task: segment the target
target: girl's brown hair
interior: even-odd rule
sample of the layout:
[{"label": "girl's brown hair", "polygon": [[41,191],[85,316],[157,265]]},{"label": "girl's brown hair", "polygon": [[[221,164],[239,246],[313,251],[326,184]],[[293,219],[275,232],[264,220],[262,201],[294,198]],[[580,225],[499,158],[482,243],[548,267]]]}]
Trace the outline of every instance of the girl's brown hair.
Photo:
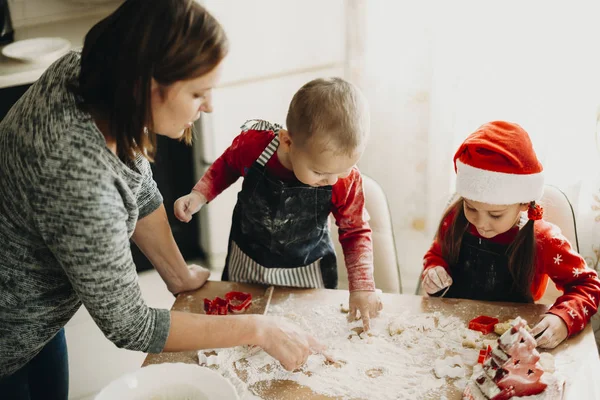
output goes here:
[{"label": "girl's brown hair", "polygon": [[[534,232],[534,220],[528,220],[528,222],[521,228],[513,242],[509,246],[507,250],[508,262],[509,271],[513,279],[515,289],[530,301],[534,301],[531,291],[531,286],[534,276],[536,257],[536,244]],[[436,234],[436,238],[440,241],[442,256],[451,266],[458,263],[462,240],[469,227],[469,223],[464,213],[464,198],[460,198],[448,208],[441,221]],[[444,223],[450,214],[452,217],[449,227],[444,235],[441,234]],[[528,207],[534,207],[536,202],[531,202]]]},{"label": "girl's brown hair", "polygon": [[[153,131],[150,97],[152,77],[161,85],[169,85],[177,81],[193,79],[212,71],[227,54],[228,46],[226,35],[219,22],[194,0],[126,0],[115,12],[95,25],[86,35],[81,58],[81,70],[76,91],[82,97],[84,107],[97,110],[109,120],[111,137],[116,140],[118,156],[124,161],[134,159],[138,153],[152,160],[156,150],[156,135]],[[191,128],[187,128],[182,139],[190,145],[192,137]]]}]

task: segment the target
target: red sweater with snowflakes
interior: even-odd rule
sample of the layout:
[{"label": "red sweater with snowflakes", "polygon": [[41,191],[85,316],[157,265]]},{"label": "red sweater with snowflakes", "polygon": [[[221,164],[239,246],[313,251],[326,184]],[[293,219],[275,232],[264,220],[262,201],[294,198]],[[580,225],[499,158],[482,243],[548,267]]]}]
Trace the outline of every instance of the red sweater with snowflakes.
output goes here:
[{"label": "red sweater with snowflakes", "polygon": [[[559,290],[564,291],[548,312],[556,315],[563,319],[567,325],[570,336],[582,330],[597,310],[600,298],[600,281],[596,272],[587,266],[583,258],[573,250],[569,242],[562,234],[558,227],[543,220],[535,221],[534,228],[536,243],[536,267],[531,289],[534,300],[538,300],[543,296],[549,278],[553,280]],[[447,262],[442,257],[440,244],[437,237],[424,257],[424,271],[435,266],[442,266],[452,275]],[[519,230],[517,226],[510,230],[489,240],[497,243],[508,244],[514,240]],[[440,234],[442,239],[451,223],[454,214],[450,213],[443,222]],[[473,225],[469,224],[469,232],[477,237],[482,238]]]},{"label": "red sweater with snowflakes", "polygon": [[[348,176],[340,179],[333,185],[331,209],[339,229],[339,239],[343,249],[348,274],[349,286],[349,291],[364,290],[375,290],[373,275],[373,258],[371,232],[368,222],[363,191],[362,179],[358,168],[354,167]],[[230,147],[213,163],[193,189],[203,194],[209,202],[235,182],[241,176],[245,176],[248,170],[274,137],[274,133],[270,131],[247,130],[236,137]],[[297,180],[293,172],[282,165],[276,152],[267,163],[266,167],[270,174],[283,181],[293,181]]]}]

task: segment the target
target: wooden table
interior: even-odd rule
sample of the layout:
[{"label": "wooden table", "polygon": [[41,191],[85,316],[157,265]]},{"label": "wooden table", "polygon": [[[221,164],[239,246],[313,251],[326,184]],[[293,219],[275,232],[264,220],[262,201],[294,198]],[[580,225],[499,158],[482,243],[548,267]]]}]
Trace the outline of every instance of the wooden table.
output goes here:
[{"label": "wooden table", "polygon": [[[439,312],[447,316],[455,316],[466,322],[479,315],[497,316],[501,321],[519,316],[533,323],[547,310],[548,306],[539,304],[498,303],[451,299],[444,299],[409,295],[383,294],[384,310],[389,313],[408,311],[412,313],[426,313]],[[566,379],[565,400],[600,399],[600,361],[593,334],[590,324],[579,334],[565,342],[552,351],[557,365],[563,365],[561,373]],[[216,282],[210,281],[199,290],[179,295],[171,310],[198,313],[203,313],[203,299],[223,296],[226,292],[234,290],[252,293],[254,301],[249,313],[262,313],[264,302],[262,298],[266,286],[234,283],[230,282]],[[342,290],[304,289],[277,288],[274,293],[271,304],[276,305],[286,300],[293,294],[294,303],[299,307],[321,304],[338,304],[347,302],[348,292]],[[328,399],[328,397],[316,394],[309,389],[290,381],[274,381],[261,386],[256,394],[265,399],[291,398],[296,399]],[[152,354],[148,355],[143,365],[176,362],[198,364],[197,350],[188,352]]]}]

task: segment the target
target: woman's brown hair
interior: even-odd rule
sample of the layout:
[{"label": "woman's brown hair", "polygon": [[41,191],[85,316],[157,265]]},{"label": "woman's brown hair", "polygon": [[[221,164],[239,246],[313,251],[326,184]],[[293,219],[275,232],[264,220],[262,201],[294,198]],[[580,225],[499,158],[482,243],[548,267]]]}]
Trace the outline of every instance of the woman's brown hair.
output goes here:
[{"label": "woman's brown hair", "polygon": [[[83,106],[99,111],[109,119],[111,137],[116,140],[118,156],[125,161],[134,159],[138,153],[152,160],[156,150],[156,135],[153,131],[150,99],[152,77],[161,85],[169,85],[177,81],[193,79],[203,75],[215,68],[226,55],[228,50],[227,38],[219,22],[194,0],[126,0],[115,12],[95,25],[86,35],[81,58],[81,68],[77,90],[83,101]],[[189,127],[181,139],[190,144],[193,135]]]},{"label": "woman's brown hair", "polygon": [[[508,268],[514,282],[514,286],[517,291],[525,296],[529,301],[533,301],[533,297],[531,291],[531,285],[534,277],[536,257],[536,244],[534,232],[534,220],[528,220],[528,222],[521,228],[516,237],[509,246],[506,253],[508,257]],[[464,198],[460,198],[448,208],[441,221],[436,234],[436,238],[440,241],[442,256],[451,266],[458,263],[462,240],[469,227],[469,223],[464,213]],[[445,220],[452,214],[452,219],[447,230],[443,229]],[[528,207],[534,207],[536,202],[531,202]],[[442,229],[447,232],[443,235],[441,233]]]}]

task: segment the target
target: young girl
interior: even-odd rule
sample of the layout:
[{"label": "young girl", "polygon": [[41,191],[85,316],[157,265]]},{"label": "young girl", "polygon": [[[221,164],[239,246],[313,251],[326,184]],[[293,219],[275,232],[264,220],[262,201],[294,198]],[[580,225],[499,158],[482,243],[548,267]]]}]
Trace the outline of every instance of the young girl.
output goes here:
[{"label": "young girl", "polygon": [[460,197],[446,212],[441,221],[433,244],[424,257],[423,288],[429,295],[494,301],[532,302],[541,298],[550,277],[564,293],[532,331],[540,347],[553,348],[569,336],[582,330],[597,310],[600,296],[600,282],[595,271],[587,267],[582,257],[574,251],[568,241],[556,226],[543,220],[543,208],[535,202],[542,197],[544,182],[543,169],[536,156],[527,132],[517,124],[499,121],[483,125],[467,138],[455,154],[454,161],[457,175],[456,190]]}]

